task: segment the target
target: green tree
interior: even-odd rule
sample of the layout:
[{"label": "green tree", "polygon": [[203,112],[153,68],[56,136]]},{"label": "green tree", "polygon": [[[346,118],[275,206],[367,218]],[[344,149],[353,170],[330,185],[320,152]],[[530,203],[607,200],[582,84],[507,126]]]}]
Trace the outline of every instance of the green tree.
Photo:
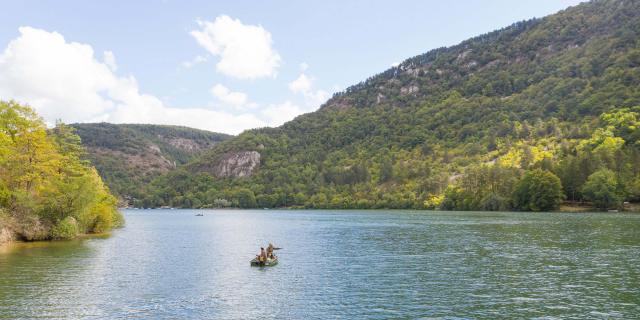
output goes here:
[{"label": "green tree", "polygon": [[382,183],[389,181],[393,178],[394,175],[393,170],[393,164],[391,158],[387,156],[385,156],[382,161],[380,165],[379,181]]},{"label": "green tree", "polygon": [[618,190],[618,181],[615,173],[608,169],[600,169],[589,176],[582,189],[582,192],[587,200],[591,201],[597,208],[604,209],[615,207],[619,207],[622,201],[622,197]]},{"label": "green tree", "polygon": [[257,205],[255,194],[251,190],[244,188],[243,188],[236,191],[235,196],[238,202],[238,206],[242,208],[255,208]]},{"label": "green tree", "polygon": [[513,193],[514,204],[517,209],[527,211],[548,211],[557,209],[564,196],[562,186],[559,178],[551,172],[540,169],[535,169],[526,172],[522,179],[518,183]]}]

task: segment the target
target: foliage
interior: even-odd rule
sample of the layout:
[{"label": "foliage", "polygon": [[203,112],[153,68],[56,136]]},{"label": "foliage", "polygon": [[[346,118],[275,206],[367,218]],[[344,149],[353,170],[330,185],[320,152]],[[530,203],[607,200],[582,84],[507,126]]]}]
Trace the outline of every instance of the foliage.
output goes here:
[{"label": "foliage", "polygon": [[224,134],[177,126],[137,124],[121,124],[96,123],[92,124],[72,124],[88,152],[82,157],[91,161],[95,166],[114,194],[120,198],[121,202],[126,203],[141,197],[142,187],[156,177],[173,169],[178,165],[184,164],[192,159],[201,152],[230,137]]},{"label": "foliage", "polygon": [[[356,208],[436,208],[458,210],[550,210],[562,199],[555,188],[560,186],[565,198],[572,201],[589,201],[583,187],[591,174],[604,168],[615,172],[623,200],[638,200],[636,182],[640,172],[639,116],[640,92],[640,1],[603,0],[584,3],[547,17],[517,23],[506,28],[473,38],[448,48],[440,48],[409,59],[334,96],[316,112],[303,115],[279,127],[250,130],[217,144],[185,165],[135,187],[138,195],[135,206],[218,207],[221,199],[239,207],[238,190],[251,190],[259,207]],[[228,153],[256,150],[261,155],[260,166],[250,177],[218,178],[208,169]],[[547,185],[553,188],[551,192],[539,188]]]},{"label": "foliage", "polygon": [[489,211],[506,210],[511,209],[511,193],[516,183],[519,176],[519,170],[512,168],[508,168],[495,165],[483,165],[479,166],[473,166],[467,169],[464,174],[460,175],[449,188],[445,191],[441,208],[452,210],[485,210]]},{"label": "foliage", "polygon": [[53,239],[71,239],[75,238],[78,234],[79,230],[78,225],[74,217],[68,216],[62,220],[58,222],[58,224],[53,227],[51,231],[51,235]]},{"label": "foliage", "polygon": [[257,204],[256,199],[254,194],[251,190],[244,188],[243,188],[236,191],[234,197],[237,201],[237,206],[243,208],[255,208]]},{"label": "foliage", "polygon": [[14,231],[26,240],[36,240],[56,238],[71,238],[80,233],[105,231],[116,225],[112,223],[102,226],[100,220],[118,221],[122,225],[122,218],[115,208],[115,198],[111,195],[94,168],[80,158],[85,154],[80,141],[73,128],[62,123],[57,123],[54,129],[47,131],[43,122],[32,109],[12,101],[6,102],[0,100],[0,180],[0,210],[8,213]]},{"label": "foliage", "polygon": [[601,209],[616,208],[620,206],[622,197],[618,189],[619,188],[618,181],[614,172],[608,169],[600,169],[589,176],[582,190],[586,199],[591,201],[596,207]]},{"label": "foliage", "polygon": [[556,209],[561,202],[564,196],[560,179],[555,175],[548,171],[540,169],[535,169],[525,173],[523,177],[516,186],[513,195],[515,208],[527,211],[548,211]]}]

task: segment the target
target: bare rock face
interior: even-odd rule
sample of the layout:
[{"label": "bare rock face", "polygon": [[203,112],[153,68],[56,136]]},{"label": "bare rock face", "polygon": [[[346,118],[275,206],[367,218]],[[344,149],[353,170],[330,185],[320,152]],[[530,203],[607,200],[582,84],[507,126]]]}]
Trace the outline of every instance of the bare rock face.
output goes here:
[{"label": "bare rock face", "polygon": [[403,95],[407,95],[416,93],[419,91],[419,87],[415,85],[413,85],[406,87],[402,87],[400,90],[400,94]]},{"label": "bare rock face", "polygon": [[214,167],[213,170],[214,175],[218,177],[229,177],[233,178],[246,177],[250,176],[259,165],[261,155],[256,151],[242,151],[225,155]]}]

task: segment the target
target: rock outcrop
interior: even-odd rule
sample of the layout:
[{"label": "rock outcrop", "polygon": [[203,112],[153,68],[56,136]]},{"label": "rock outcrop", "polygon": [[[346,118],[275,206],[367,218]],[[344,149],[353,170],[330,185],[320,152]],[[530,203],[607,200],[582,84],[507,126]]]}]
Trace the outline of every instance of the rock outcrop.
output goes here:
[{"label": "rock outcrop", "polygon": [[259,165],[261,156],[259,152],[255,151],[243,151],[226,154],[213,166],[213,173],[216,177],[233,178],[246,177],[250,176]]}]

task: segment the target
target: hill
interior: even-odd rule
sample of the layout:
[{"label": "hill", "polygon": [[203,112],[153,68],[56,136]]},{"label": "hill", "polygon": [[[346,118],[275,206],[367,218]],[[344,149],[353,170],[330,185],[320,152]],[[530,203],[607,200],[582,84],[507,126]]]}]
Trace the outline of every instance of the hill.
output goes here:
[{"label": "hill", "polygon": [[[452,47],[436,49],[409,59],[334,96],[316,112],[302,115],[280,127],[251,130],[217,145],[180,169],[158,178],[147,188],[146,197],[137,205],[197,207],[219,206],[262,207],[296,206],[318,208],[432,208],[474,210],[518,209],[523,210],[547,210],[556,208],[561,200],[588,201],[604,208],[622,206],[623,201],[640,199],[640,122],[640,41],[640,1],[603,0],[584,3],[543,18],[515,23],[509,27],[470,39]],[[601,190],[594,190],[596,185],[607,185]]]},{"label": "hill", "polygon": [[145,184],[161,174],[166,173],[187,162],[204,151],[231,137],[228,135],[189,128],[176,126],[136,124],[82,123],[72,125],[81,139],[83,145],[87,150],[87,157],[94,165],[106,183],[114,193],[124,199],[129,199],[138,197]]}]

